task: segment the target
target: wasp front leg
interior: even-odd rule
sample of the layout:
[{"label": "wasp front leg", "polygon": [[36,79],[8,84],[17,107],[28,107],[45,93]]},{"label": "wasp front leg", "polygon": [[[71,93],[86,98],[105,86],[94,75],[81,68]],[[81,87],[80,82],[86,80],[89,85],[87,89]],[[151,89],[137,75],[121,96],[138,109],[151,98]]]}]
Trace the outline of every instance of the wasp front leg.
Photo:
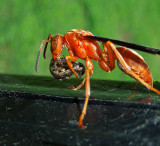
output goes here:
[{"label": "wasp front leg", "polygon": [[86,80],[85,89],[85,102],[83,107],[82,112],[79,118],[78,125],[80,128],[84,128],[87,127],[83,125],[83,120],[86,113],[88,102],[90,95],[90,76],[92,75],[93,71],[93,64],[90,58],[87,58],[86,61],[86,67],[87,67],[86,71],[86,75],[85,80]]},{"label": "wasp front leg", "polygon": [[[68,65],[71,71],[75,74],[78,79],[79,77],[79,76],[77,72],[73,69],[73,64],[70,62],[72,61],[75,62],[77,61],[77,57],[73,56],[66,56],[65,58]],[[71,61],[70,61],[70,60],[71,60]]]}]

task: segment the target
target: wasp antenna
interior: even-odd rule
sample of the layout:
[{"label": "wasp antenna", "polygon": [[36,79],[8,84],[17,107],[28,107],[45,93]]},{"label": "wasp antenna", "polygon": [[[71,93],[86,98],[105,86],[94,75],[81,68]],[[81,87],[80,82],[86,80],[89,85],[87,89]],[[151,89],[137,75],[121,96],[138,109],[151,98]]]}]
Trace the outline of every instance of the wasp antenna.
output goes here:
[{"label": "wasp antenna", "polygon": [[36,64],[35,69],[37,73],[38,71],[38,67],[39,59],[41,51],[39,49],[36,61]]},{"label": "wasp antenna", "polygon": [[49,40],[46,40],[42,41],[39,49],[36,61],[36,64],[35,69],[37,73],[38,71],[38,65],[41,51],[44,43],[46,43],[51,42]]},{"label": "wasp antenna", "polygon": [[[46,43],[43,54],[44,59],[46,58],[46,54],[45,56],[48,44],[48,42],[46,42]],[[47,40],[52,39],[52,35],[50,33]],[[50,41],[49,40],[49,42],[50,42]]]},{"label": "wasp antenna", "polygon": [[46,59],[46,55],[44,54],[46,54],[47,46],[48,46],[48,42],[47,42],[44,49],[43,55],[44,59]]}]

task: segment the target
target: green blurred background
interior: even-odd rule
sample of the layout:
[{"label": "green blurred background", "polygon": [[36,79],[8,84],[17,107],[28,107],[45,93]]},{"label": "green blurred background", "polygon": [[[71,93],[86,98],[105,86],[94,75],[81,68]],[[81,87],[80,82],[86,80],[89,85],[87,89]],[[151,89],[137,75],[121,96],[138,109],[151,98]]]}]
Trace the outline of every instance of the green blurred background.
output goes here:
[{"label": "green blurred background", "polygon": [[[51,59],[51,54],[48,48],[47,53],[47,58],[45,61],[41,53],[39,65],[39,72],[35,73],[35,63],[38,51],[41,41],[47,39],[49,33],[53,34],[63,34],[72,29],[82,29],[90,31],[95,35],[131,42],[156,48],[160,49],[160,0],[155,0],[151,1],[145,0],[34,0],[0,0],[0,5],[0,73],[13,74],[40,75],[51,76],[49,70],[49,63]],[[124,80],[134,80],[122,73],[117,66],[111,73],[107,73],[99,68],[97,62],[94,61],[94,73],[91,78],[101,79]],[[160,67],[160,56],[139,52],[142,55],[149,66],[155,80],[160,81],[159,69]],[[64,54],[67,55],[67,49],[64,49]]]}]

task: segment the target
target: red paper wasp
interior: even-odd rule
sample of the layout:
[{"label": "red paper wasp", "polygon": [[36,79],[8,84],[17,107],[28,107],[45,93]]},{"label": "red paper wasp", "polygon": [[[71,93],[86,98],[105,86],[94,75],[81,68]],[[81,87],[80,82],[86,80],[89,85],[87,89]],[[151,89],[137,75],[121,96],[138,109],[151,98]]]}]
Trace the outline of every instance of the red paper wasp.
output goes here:
[{"label": "red paper wasp", "polygon": [[[85,68],[86,75],[81,84],[76,88],[71,88],[72,90],[76,90],[80,88],[85,82],[85,97],[86,95],[85,101],[82,112],[79,118],[79,122],[78,123],[79,127],[84,128],[83,122],[84,116],[86,113],[87,106],[90,95],[90,77],[93,72],[93,66],[92,59],[97,61],[101,69],[107,72],[111,72],[115,67],[115,61],[117,61],[119,68],[125,73],[139,82],[143,85],[150,90],[154,91],[155,93],[160,94],[160,91],[153,87],[153,82],[152,75],[147,65],[144,60],[139,54],[132,50],[124,47],[128,47],[130,48],[139,50],[154,54],[160,54],[160,50],[134,44],[106,38],[95,36],[90,32],[78,29],[74,29],[68,32],[63,35],[58,34],[53,36],[49,33],[48,39],[41,42],[36,64],[36,72],[38,69],[38,63],[41,50],[44,43],[46,43],[44,51],[44,59],[46,51],[49,41],[51,44],[51,50],[52,56],[54,61],[57,62],[56,59],[61,59],[62,51],[65,45],[68,50],[69,55],[65,56],[65,61],[60,61],[64,70],[58,78],[62,78],[63,74],[66,77],[70,77],[71,75],[65,73],[64,71],[69,70],[65,68],[66,64],[70,71],[75,74],[78,79],[83,73],[84,68],[79,69],[82,73],[78,73],[74,66],[74,62],[76,62],[78,58],[86,61],[86,70]],[[103,46],[103,52],[100,46],[98,41],[102,42]],[[116,46],[113,44],[120,45],[119,47],[114,47]],[[53,66],[55,65],[51,65],[51,67]]]}]

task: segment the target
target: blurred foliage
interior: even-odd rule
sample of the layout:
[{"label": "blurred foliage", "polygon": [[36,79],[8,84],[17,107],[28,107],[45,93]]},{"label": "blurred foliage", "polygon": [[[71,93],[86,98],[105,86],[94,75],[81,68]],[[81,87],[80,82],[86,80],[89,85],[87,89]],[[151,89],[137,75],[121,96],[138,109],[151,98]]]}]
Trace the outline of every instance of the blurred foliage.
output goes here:
[{"label": "blurred foliage", "polygon": [[[76,28],[90,31],[94,34],[100,36],[131,42],[156,48],[160,48],[160,43],[159,39],[160,33],[160,9],[160,1],[158,0],[151,1],[141,0],[122,0],[124,1],[116,0],[93,0],[95,1],[87,0],[35,0],[37,1],[29,0],[25,1],[19,0],[1,0],[0,3],[0,44],[0,73],[19,74],[31,75],[36,74],[35,69],[35,63],[38,51],[41,41],[47,39],[49,33],[54,34],[63,34],[72,29]],[[94,73],[91,78],[119,80],[132,80],[131,78],[121,72],[117,66],[110,74],[103,71],[99,68],[97,62],[94,61]],[[142,55],[149,66],[155,80],[160,80],[158,69],[160,66],[160,56],[153,55],[145,53],[139,52]],[[50,75],[49,68],[49,63],[51,58],[51,54],[48,48],[47,55],[47,60],[43,60],[42,54],[40,58],[39,71],[38,75]],[[67,55],[67,49],[64,49],[64,54]]]}]

